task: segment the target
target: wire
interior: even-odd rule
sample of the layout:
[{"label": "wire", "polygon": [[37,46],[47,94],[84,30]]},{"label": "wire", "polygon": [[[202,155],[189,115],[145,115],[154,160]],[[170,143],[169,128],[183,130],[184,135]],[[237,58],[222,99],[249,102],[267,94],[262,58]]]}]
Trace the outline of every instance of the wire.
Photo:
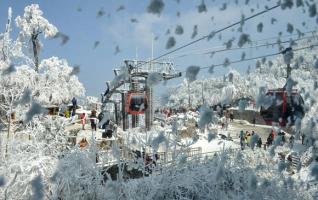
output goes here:
[{"label": "wire", "polygon": [[[298,38],[296,39],[294,39],[294,41],[297,40],[298,42],[299,38],[304,37],[305,34],[309,33],[316,34],[317,30],[315,30],[317,29],[305,32],[304,32],[300,34],[292,34],[281,36],[266,38],[258,40],[251,41],[250,44],[256,44],[261,41],[265,41],[268,40],[285,38],[294,36],[298,36]],[[224,48],[225,46],[223,45],[221,46],[215,46],[211,48],[201,49],[195,49],[182,54],[177,55],[173,57],[169,57],[169,59],[179,58],[180,57],[184,57],[184,55],[189,55],[193,54],[200,55],[207,51],[210,52],[215,49],[220,48]],[[257,47],[262,47],[260,46],[251,46],[247,47],[237,48],[238,49],[247,49]],[[273,45],[271,44],[265,43],[264,46],[269,45]],[[314,37],[316,36],[309,36],[306,38]],[[219,50],[215,50],[215,51],[212,52],[221,51]],[[227,49],[230,50],[235,48],[230,48],[232,49]],[[286,42],[282,42],[280,43],[284,43]],[[199,53],[202,51],[203,53]],[[274,44],[276,44],[275,42]],[[197,53],[195,52],[199,52]],[[300,36],[301,35],[303,36]]]},{"label": "wire", "polygon": [[[261,56],[250,58],[242,60],[238,60],[227,63],[229,64],[233,64],[243,62],[254,60],[258,59],[265,58],[273,56],[282,54],[285,51],[280,51],[280,52],[269,54],[268,54]],[[312,48],[318,46],[318,44],[314,44],[316,45],[305,46],[307,47],[303,47],[296,49],[291,50],[294,51],[294,52],[306,49]],[[207,69],[211,67],[215,67],[222,66],[225,64],[223,63],[221,64],[219,64],[213,65],[209,67],[200,67],[200,71],[202,69]],[[187,71],[182,71],[182,73],[186,72]]]},{"label": "wire", "polygon": [[214,53],[224,52],[229,51],[240,50],[256,48],[262,47],[271,46],[279,44],[283,44],[291,42],[295,42],[307,39],[309,39],[313,38],[313,39],[317,37],[317,35],[313,35],[315,36],[309,36],[292,40],[293,41],[289,40],[279,42],[263,44],[259,45],[246,47],[240,47],[230,48],[219,49],[221,50],[210,51],[199,53],[185,54],[173,57],[170,57],[170,59],[174,59],[183,57],[191,55],[204,55]]},{"label": "wire", "polygon": [[[185,44],[173,50],[169,51],[168,52],[161,55],[146,62],[139,65],[147,64],[164,57],[168,55],[173,53],[182,49],[198,42],[207,38],[209,38],[223,31],[228,29],[241,23],[241,19],[240,21],[234,23],[211,33],[195,40]],[[260,12],[250,16],[244,19],[244,22],[249,20],[253,18],[268,12],[279,7],[280,5],[280,3],[277,4],[277,5],[270,8],[264,10]]]},{"label": "wire", "polygon": [[[211,50],[214,48],[205,49],[201,50],[204,52],[194,53],[188,53],[180,54],[174,57],[169,57],[169,59],[173,59],[180,58],[191,55],[204,55],[214,53],[216,53],[228,51],[240,50],[256,48],[270,46],[278,44],[283,44],[291,42],[295,42],[307,39],[313,39],[317,37],[317,36],[315,33],[316,31],[311,32],[315,35],[294,39],[290,38],[287,40],[279,42],[267,43],[253,46],[243,47],[226,48],[225,46],[220,46],[224,48],[223,49],[215,50]],[[252,43],[256,42],[254,41],[250,42]],[[279,39],[279,37],[276,38]],[[198,49],[197,51],[199,51]]]}]

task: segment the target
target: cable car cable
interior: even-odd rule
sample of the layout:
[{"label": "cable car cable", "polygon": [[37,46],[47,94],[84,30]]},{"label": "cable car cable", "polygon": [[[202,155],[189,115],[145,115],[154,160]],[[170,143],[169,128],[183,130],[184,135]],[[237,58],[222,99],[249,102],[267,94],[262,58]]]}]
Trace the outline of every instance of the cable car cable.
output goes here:
[{"label": "cable car cable", "polygon": [[[268,54],[261,56],[254,57],[242,60],[238,60],[229,62],[229,64],[233,64],[247,61],[254,60],[258,59],[265,58],[277,55],[283,54],[284,52],[284,50],[276,53]],[[295,49],[292,49],[293,52],[302,50],[311,48],[316,47],[318,46],[318,44],[314,44],[316,45],[312,45],[308,46]],[[225,64],[223,63],[221,64],[211,65],[214,67],[222,66]],[[200,67],[200,70],[205,69],[207,69],[211,67],[211,66],[207,67]],[[185,72],[187,71],[183,71],[181,72]]]},{"label": "cable car cable", "polygon": [[[240,50],[256,48],[262,47],[271,46],[279,44],[283,44],[291,42],[290,40],[286,40],[286,41],[277,42],[273,43],[264,44],[253,46],[245,47],[241,47],[229,48],[231,49],[226,48],[218,50],[205,52],[201,53],[193,54],[185,54],[178,56],[169,58],[172,59],[180,58],[182,57],[194,55],[207,55],[207,54],[223,52],[229,51]],[[292,42],[295,42],[303,40],[312,38],[316,38],[318,36],[316,35],[312,36],[308,36],[303,38],[300,38],[292,40]]]},{"label": "cable car cable", "polygon": [[[242,20],[241,20],[227,26],[216,31],[214,31],[209,34],[190,42],[183,45],[177,48],[152,59],[151,60],[144,63],[138,65],[138,66],[150,63],[154,61],[164,57],[175,52],[180,50],[184,48],[194,44],[202,40],[206,39],[215,35],[223,31],[233,27],[241,23]],[[279,2],[278,4],[274,6],[257,13],[248,17],[244,19],[244,23],[245,22],[251,19],[268,12],[277,8],[281,5],[280,4]]]},{"label": "cable car cable", "polygon": [[[250,42],[251,44],[256,43],[256,44],[261,41],[263,41],[275,39],[278,39],[290,37],[297,35],[295,36],[299,35],[297,36],[299,37],[293,40],[297,40],[301,38],[302,36],[304,39],[304,35],[308,33],[316,34],[317,30],[310,30],[312,31],[303,32],[301,37],[299,34],[291,34],[282,36],[266,38],[258,40],[255,40]],[[225,45],[221,45],[223,46],[215,46],[211,48],[203,49],[194,49],[190,51],[186,52],[182,54],[177,55],[174,57],[168,57],[171,59],[178,58],[176,57],[181,56],[187,54],[187,55],[193,53],[203,51],[213,51],[211,50],[216,49],[221,47],[225,47]],[[243,47],[240,49],[247,49],[253,46],[248,46],[250,47]],[[318,35],[313,35],[311,36],[307,36],[308,38],[310,37],[314,37]],[[267,45],[266,43],[263,45]],[[217,51],[219,50],[214,50]]]}]

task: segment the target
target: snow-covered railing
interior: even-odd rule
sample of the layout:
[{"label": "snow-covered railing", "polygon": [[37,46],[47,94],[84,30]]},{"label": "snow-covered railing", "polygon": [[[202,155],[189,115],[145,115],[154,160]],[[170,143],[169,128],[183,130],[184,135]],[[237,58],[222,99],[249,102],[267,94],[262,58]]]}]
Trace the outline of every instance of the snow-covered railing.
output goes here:
[{"label": "snow-covered railing", "polygon": [[[200,162],[200,163],[213,158],[219,154],[223,152],[224,152],[224,150],[218,150],[214,151],[201,153],[203,152],[198,153],[195,153],[186,157],[186,161],[193,161]],[[177,159],[171,160],[167,162],[161,162],[162,159],[158,162],[161,167],[171,167],[175,166],[175,164],[179,162],[180,159]],[[236,148],[226,149],[225,151],[236,151],[241,148],[238,147]],[[194,152],[196,151],[195,149]],[[198,148],[200,148],[199,146]]]},{"label": "snow-covered railing", "polygon": [[195,147],[197,148],[193,148],[185,150],[179,150],[167,152],[158,152],[159,157],[158,162],[159,163],[168,163],[174,160],[177,156],[182,154],[189,158],[202,154],[202,148],[200,147]]}]

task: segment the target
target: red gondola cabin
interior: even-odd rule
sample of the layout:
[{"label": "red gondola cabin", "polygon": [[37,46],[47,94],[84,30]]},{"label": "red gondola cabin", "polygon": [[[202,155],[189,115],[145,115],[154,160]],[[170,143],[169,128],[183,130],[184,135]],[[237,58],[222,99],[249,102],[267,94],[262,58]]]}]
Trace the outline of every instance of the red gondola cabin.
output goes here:
[{"label": "red gondola cabin", "polygon": [[267,108],[261,107],[260,113],[267,125],[271,125],[274,123],[272,122],[277,123],[281,126],[285,126],[288,122],[291,126],[294,122],[296,117],[301,118],[304,116],[304,102],[301,96],[297,91],[298,90],[292,90],[291,95],[288,95],[286,89],[282,88],[278,89],[270,90],[265,94],[268,96],[272,96],[272,105]]},{"label": "red gondola cabin", "polygon": [[129,114],[135,115],[144,114],[148,106],[148,100],[146,94],[142,92],[129,92],[127,98],[126,112]]}]

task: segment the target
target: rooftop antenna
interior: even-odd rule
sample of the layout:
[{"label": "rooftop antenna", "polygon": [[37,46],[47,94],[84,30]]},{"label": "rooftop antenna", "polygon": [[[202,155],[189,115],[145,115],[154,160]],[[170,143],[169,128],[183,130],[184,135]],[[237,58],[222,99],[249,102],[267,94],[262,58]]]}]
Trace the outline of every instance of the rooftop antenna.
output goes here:
[{"label": "rooftop antenna", "polygon": [[151,58],[153,61],[154,55],[154,35],[152,32],[152,44],[151,49],[152,47],[152,53]]},{"label": "rooftop antenna", "polygon": [[135,60],[138,60],[138,47],[136,45],[135,54]]},{"label": "rooftop antenna", "polygon": [[151,60],[150,67],[151,65],[151,70],[153,70],[153,65],[152,61],[154,57],[154,35],[152,32],[151,39],[152,39],[151,44]]}]

